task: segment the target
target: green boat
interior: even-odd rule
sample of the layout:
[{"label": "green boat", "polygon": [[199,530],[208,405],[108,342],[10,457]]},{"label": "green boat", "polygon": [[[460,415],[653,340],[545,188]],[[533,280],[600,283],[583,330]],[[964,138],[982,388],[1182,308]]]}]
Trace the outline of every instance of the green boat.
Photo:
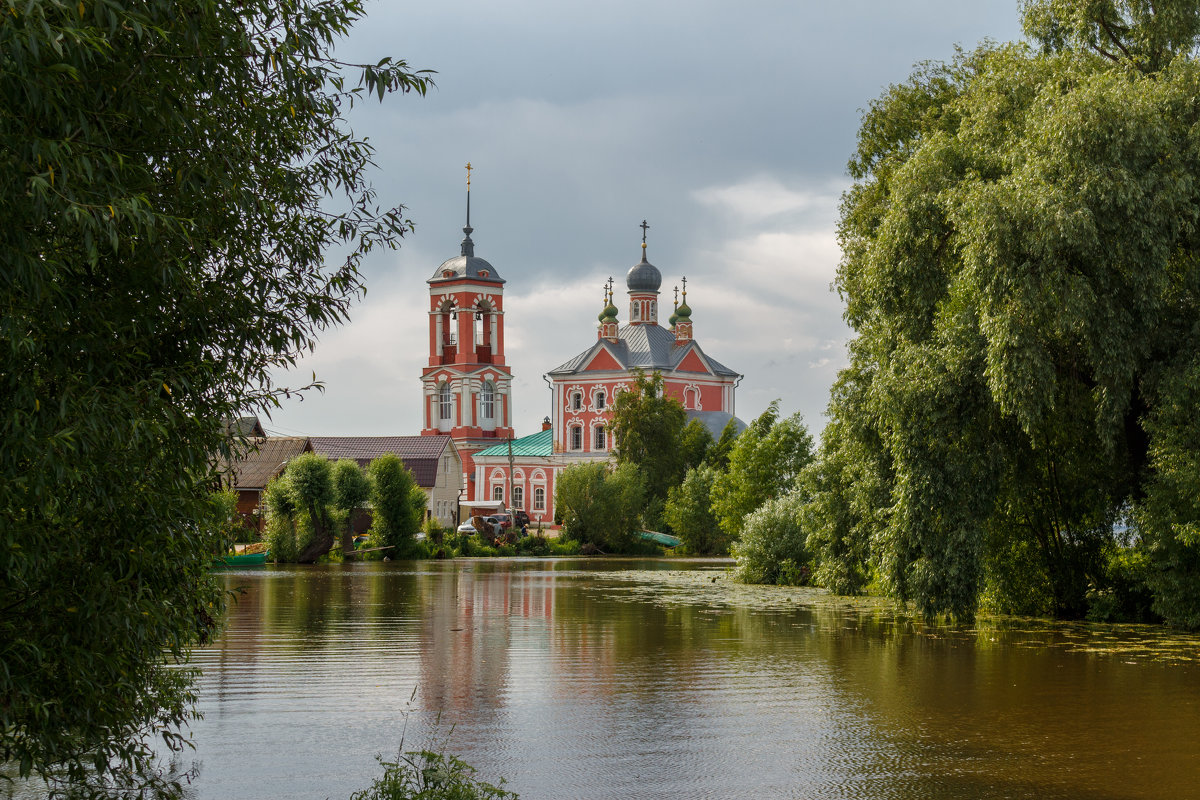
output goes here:
[{"label": "green boat", "polygon": [[681,545],[681,539],[671,535],[659,532],[649,531],[640,531],[638,534],[642,539],[649,540],[664,546],[673,548]]},{"label": "green boat", "polygon": [[262,552],[260,553],[227,555],[214,558],[212,564],[213,568],[244,567],[265,565],[269,557],[269,552]]}]

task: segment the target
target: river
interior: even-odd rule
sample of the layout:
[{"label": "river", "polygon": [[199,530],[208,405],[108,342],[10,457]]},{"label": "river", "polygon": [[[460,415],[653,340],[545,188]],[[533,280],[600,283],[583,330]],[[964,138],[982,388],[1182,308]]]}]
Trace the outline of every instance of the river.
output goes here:
[{"label": "river", "polygon": [[229,571],[223,580],[241,592],[219,640],[194,654],[203,719],[190,728],[197,749],[181,759],[199,770],[188,792],[193,799],[346,798],[381,773],[374,757],[432,746],[451,752],[528,800],[667,798],[1200,798],[1200,640],[1151,628],[1047,624],[1024,620],[994,620],[969,628],[923,626],[879,601],[840,601],[816,590],[738,587],[725,576],[726,564],[699,561],[559,559],[356,564]]}]

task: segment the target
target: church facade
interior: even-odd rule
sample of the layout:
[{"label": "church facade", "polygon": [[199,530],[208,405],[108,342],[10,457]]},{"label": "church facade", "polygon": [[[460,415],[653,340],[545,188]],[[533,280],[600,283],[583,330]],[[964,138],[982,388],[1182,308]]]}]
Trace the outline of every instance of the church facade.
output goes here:
[{"label": "church facade", "polygon": [[702,421],[717,437],[735,414],[735,389],[742,376],[706,354],[695,340],[685,280],[682,303],[676,303],[667,326],[659,324],[661,273],[647,258],[644,221],[641,260],[627,272],[627,321],[622,325],[609,280],[595,340],[581,352],[544,374],[551,387],[551,407],[540,432],[514,439],[511,418],[511,374],[504,357],[503,280],[491,264],[475,256],[469,217],[460,255],[443,263],[429,280],[430,316],[429,360],[421,375],[425,401],[423,435],[453,437],[462,458],[465,477],[463,506],[480,503],[526,511],[534,526],[553,524],[556,477],[570,465],[612,459],[611,405],[615,396],[633,383],[637,372],[662,375],[665,394],[680,401],[690,418]]}]

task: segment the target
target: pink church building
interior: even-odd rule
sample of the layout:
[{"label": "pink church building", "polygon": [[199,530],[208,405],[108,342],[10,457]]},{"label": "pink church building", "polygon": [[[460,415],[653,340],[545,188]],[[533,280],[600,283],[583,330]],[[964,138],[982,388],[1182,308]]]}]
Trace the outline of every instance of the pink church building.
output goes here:
[{"label": "pink church building", "polygon": [[694,338],[685,277],[682,302],[677,304],[666,328],[659,324],[661,273],[647,258],[644,221],[641,259],[625,276],[628,293],[627,323],[621,324],[609,281],[596,338],[587,348],[544,375],[551,386],[551,407],[540,432],[514,439],[511,424],[511,373],[504,358],[503,280],[492,265],[474,255],[469,217],[460,255],[443,263],[430,279],[430,332],[428,365],[421,371],[425,402],[423,435],[452,437],[461,453],[465,478],[463,504],[492,503],[528,513],[533,524],[553,525],[555,477],[571,464],[612,459],[611,402],[616,395],[631,384],[637,371],[662,375],[665,394],[680,400],[691,419],[699,419],[717,437],[735,414],[735,389],[742,376],[706,354]]}]

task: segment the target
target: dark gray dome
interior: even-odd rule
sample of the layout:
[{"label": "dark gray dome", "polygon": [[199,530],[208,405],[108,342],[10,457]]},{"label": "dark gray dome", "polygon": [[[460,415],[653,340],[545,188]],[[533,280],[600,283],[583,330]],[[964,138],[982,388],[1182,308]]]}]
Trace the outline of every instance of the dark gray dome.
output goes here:
[{"label": "dark gray dome", "polygon": [[630,269],[627,275],[627,286],[630,291],[639,291],[658,292],[662,281],[661,272],[643,257],[642,261]]},{"label": "dark gray dome", "polygon": [[499,283],[505,283],[491,264],[485,260],[474,256],[474,244],[470,236],[473,230],[469,224],[463,228],[465,236],[461,245],[461,255],[447,260],[440,265],[428,282],[432,283],[440,281],[467,278],[472,278]]},{"label": "dark gray dome", "polygon": [[430,279],[430,282],[468,278],[475,278],[486,281],[503,283],[505,282],[491,264],[484,259],[473,256],[465,256],[461,255],[447,260],[440,265]]}]

